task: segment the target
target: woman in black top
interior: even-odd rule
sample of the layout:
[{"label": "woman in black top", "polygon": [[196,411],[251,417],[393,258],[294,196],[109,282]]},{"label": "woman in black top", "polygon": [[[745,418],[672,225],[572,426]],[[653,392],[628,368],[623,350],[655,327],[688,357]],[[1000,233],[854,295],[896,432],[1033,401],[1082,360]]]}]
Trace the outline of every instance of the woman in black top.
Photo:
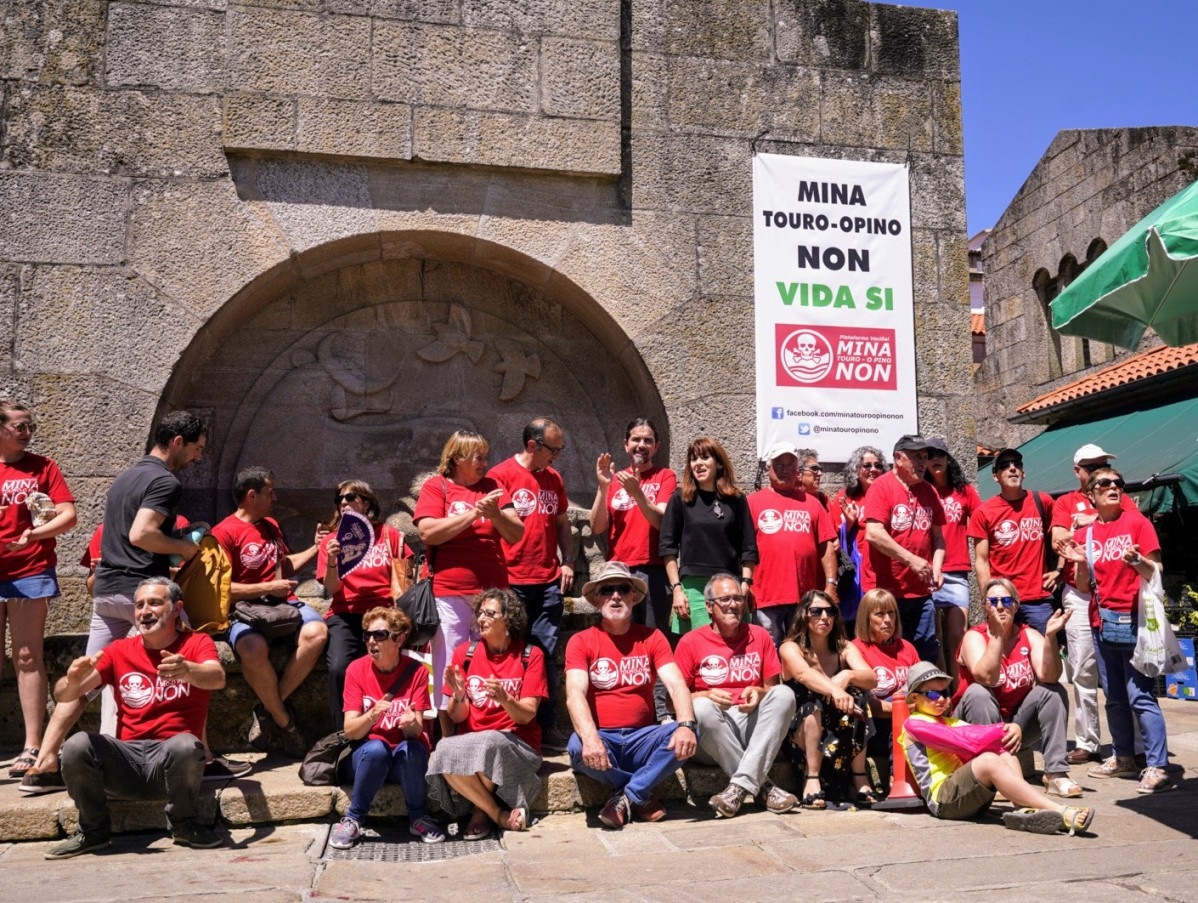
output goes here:
[{"label": "woman in black top", "polygon": [[703,437],[690,442],[681,486],[668,501],[661,528],[660,553],[665,565],[672,595],[673,613],[670,630],[680,633],[711,623],[702,596],[708,578],[718,573],[741,573],[741,592],[748,595],[758,557],[755,530],[746,497],[736,484],[733,469],[726,451],[714,439]]}]

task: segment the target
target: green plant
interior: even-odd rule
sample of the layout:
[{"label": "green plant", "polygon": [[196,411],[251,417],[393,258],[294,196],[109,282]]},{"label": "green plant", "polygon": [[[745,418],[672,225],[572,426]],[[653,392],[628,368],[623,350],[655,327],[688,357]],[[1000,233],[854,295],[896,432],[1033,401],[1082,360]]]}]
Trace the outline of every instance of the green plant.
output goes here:
[{"label": "green plant", "polygon": [[1181,589],[1167,595],[1178,600],[1174,603],[1166,603],[1165,610],[1166,616],[1177,633],[1191,634],[1198,631],[1198,590],[1185,583]]}]

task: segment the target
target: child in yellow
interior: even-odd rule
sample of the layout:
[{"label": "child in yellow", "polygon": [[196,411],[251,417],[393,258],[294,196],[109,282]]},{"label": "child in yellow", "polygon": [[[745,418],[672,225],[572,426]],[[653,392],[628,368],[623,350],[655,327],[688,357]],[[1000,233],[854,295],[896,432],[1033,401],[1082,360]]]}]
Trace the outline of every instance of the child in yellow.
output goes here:
[{"label": "child in yellow", "polygon": [[969,819],[988,809],[998,790],[1019,808],[1002,816],[1006,828],[1044,834],[1067,831],[1071,835],[1087,829],[1094,819],[1093,808],[1060,806],[1037,788],[1024,781],[1016,753],[1022,740],[1019,726],[1012,723],[974,725],[946,716],[950,706],[949,677],[934,665],[923,661],[908,669],[907,703],[911,713],[900,736],[915,780],[932,815],[942,819]]}]

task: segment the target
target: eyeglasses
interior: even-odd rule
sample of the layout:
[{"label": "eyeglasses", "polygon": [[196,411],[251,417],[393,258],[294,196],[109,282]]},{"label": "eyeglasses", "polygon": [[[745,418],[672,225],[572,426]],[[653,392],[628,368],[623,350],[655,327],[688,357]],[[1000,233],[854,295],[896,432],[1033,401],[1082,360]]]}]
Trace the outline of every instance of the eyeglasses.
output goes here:
[{"label": "eyeglasses", "polygon": [[503,612],[498,610],[492,610],[480,609],[477,613],[477,619],[486,619],[491,620],[498,619],[503,617]]},{"label": "eyeglasses", "polygon": [[993,606],[1011,607],[1015,603],[1015,599],[1011,596],[1005,596],[993,597],[987,596],[987,601]]},{"label": "eyeglasses", "polygon": [[832,607],[811,607],[808,613],[810,617],[818,619],[824,617],[831,619],[835,618],[836,609]]},{"label": "eyeglasses", "polygon": [[626,596],[632,593],[633,587],[627,583],[614,583],[601,586],[596,590],[596,594],[603,598],[607,598],[617,593],[622,596]]},{"label": "eyeglasses", "polygon": [[352,502],[357,501],[363,497],[354,491],[340,495],[338,495],[336,500],[338,504],[345,502]]},{"label": "eyeglasses", "polygon": [[1101,478],[1095,482],[1096,488],[1103,489],[1113,487],[1120,490],[1124,488],[1125,484],[1124,480],[1117,478]]},{"label": "eyeglasses", "polygon": [[995,465],[995,469],[1001,472],[1010,469],[1022,469],[1023,465],[1021,460],[1015,459],[1007,459],[1002,462]]},{"label": "eyeglasses", "polygon": [[369,630],[363,631],[363,637],[367,639],[372,639],[380,643],[388,639],[396,639],[400,634],[393,634],[390,630],[380,629],[378,630]]},{"label": "eyeglasses", "polygon": [[882,471],[884,467],[879,463],[863,463],[859,465],[859,469],[865,470]]},{"label": "eyeglasses", "polygon": [[560,454],[566,447],[564,443],[559,447],[554,447],[541,440],[537,440],[537,444],[555,456]]},{"label": "eyeglasses", "polygon": [[726,606],[736,604],[743,604],[745,601],[745,596],[740,594],[732,594],[723,596],[713,597],[712,601],[717,604]]},{"label": "eyeglasses", "polygon": [[13,423],[11,422],[6,425],[15,432],[33,434],[37,428],[36,424],[31,422],[19,422]]},{"label": "eyeglasses", "polygon": [[947,690],[938,691],[936,690],[918,690],[917,693],[924,696],[930,701],[934,702],[942,700],[947,700],[951,698],[951,693]]},{"label": "eyeglasses", "polygon": [[818,465],[811,466],[807,466],[803,468],[803,471],[812,473],[817,474],[821,474],[824,472],[822,467]]}]

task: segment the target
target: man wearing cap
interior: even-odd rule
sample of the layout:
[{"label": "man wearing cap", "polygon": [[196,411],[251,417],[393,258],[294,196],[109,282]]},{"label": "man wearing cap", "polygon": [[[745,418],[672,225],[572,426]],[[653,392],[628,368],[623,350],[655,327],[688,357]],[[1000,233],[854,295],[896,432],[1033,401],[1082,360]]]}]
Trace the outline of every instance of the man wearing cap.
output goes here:
[{"label": "man wearing cap", "polygon": [[[662,632],[633,622],[632,610],[646,595],[647,585],[620,561],[608,561],[595,579],[583,586],[583,596],[600,612],[601,623],[575,634],[567,645],[565,659],[567,706],[575,729],[567,746],[572,768],[616,789],[598,816],[606,827],[620,829],[634,817],[655,822],[664,817],[665,810],[652,789],[696,752],[698,730],[689,691]],[[653,684],[659,676],[670,694],[678,721],[658,725],[654,717]]]},{"label": "man wearing cap", "polygon": [[936,489],[923,480],[927,465],[927,441],[919,435],[904,435],[894,444],[894,468],[874,481],[864,498],[863,515],[866,525],[867,553],[862,560],[862,589],[884,588],[896,597],[904,637],[909,638],[923,660],[938,661],[940,654],[940,644],[935,631],[935,612],[932,594],[943,584],[942,571],[944,544],[941,529],[946,519]]},{"label": "man wearing cap", "polygon": [[1005,577],[1014,585],[1020,601],[1018,620],[1030,626],[1043,635],[1053,611],[1053,596],[1061,576],[1061,559],[1051,548],[1048,527],[1054,502],[1047,493],[1023,489],[1024,472],[1022,454],[1014,448],[1003,448],[993,461],[993,477],[1000,487],[1000,493],[984,503],[971,519],[968,535],[975,540],[975,572],[979,587],[985,586],[992,577]]},{"label": "man wearing cap", "polygon": [[789,442],[779,442],[770,447],[763,458],[768,470],[769,485],[747,496],[755,528],[760,559],[754,574],[755,619],[770,635],[775,647],[781,643],[790,627],[802,595],[812,589],[827,591],[835,600],[838,561],[834,541],[836,533],[827,511],[814,494],[804,492],[799,486],[799,450]]},{"label": "man wearing cap", "polygon": [[[1077,589],[1074,564],[1065,559],[1062,574],[1064,584],[1062,598],[1063,608],[1074,613],[1066,625],[1067,652],[1073,690],[1075,747],[1067,756],[1070,765],[1101,760],[1100,749],[1098,690],[1100,683],[1100,672],[1089,619],[1090,594]],[[1097,513],[1085,489],[1091,473],[1109,464],[1117,456],[1107,452],[1097,445],[1090,443],[1079,448],[1074,455],[1074,472],[1079,482],[1079,489],[1060,496],[1053,506],[1051,520],[1051,540],[1056,551],[1071,540],[1075,532],[1093,523]],[[1121,500],[1122,509],[1136,511],[1136,504],[1125,492]]]}]

